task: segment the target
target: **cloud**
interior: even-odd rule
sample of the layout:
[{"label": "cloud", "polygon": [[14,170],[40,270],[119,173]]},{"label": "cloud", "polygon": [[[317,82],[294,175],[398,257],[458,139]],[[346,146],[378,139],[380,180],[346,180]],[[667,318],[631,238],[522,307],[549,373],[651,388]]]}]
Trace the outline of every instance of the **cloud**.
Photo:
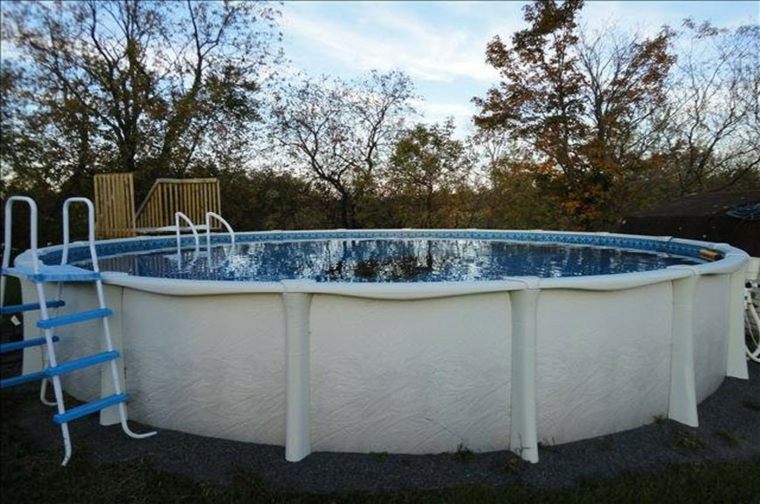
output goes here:
[{"label": "cloud", "polygon": [[449,117],[453,118],[457,133],[462,136],[468,133],[472,126],[472,116],[477,112],[473,105],[466,102],[440,101],[416,101],[413,106],[424,116],[426,122],[433,123],[435,122],[442,123]]},{"label": "cloud", "polygon": [[286,4],[283,26],[285,37],[290,39],[298,51],[304,48],[327,63],[357,71],[401,69],[417,80],[449,82],[464,77],[481,81],[493,81],[498,74],[485,63],[484,49],[487,42],[494,34],[471,29],[469,25],[456,26],[454,22],[436,23],[437,19],[425,19],[398,4],[363,4],[353,17],[341,20],[331,16],[329,8],[315,9],[310,4]]},{"label": "cloud", "polygon": [[[515,31],[527,27],[522,17],[523,2],[286,2],[283,6],[282,26],[287,56],[293,59],[294,67],[313,75],[324,73],[350,79],[372,69],[383,71],[400,69],[412,77],[418,91],[426,100],[416,105],[426,121],[440,121],[452,115],[460,131],[471,129],[471,118],[477,109],[470,101],[473,96],[483,96],[487,89],[499,81],[498,72],[485,63],[485,45],[497,34],[507,41]],[[652,36],[665,24],[680,26],[682,19],[691,15],[696,19],[709,19],[719,25],[730,25],[752,17],[757,5],[752,2],[649,2],[607,1],[603,2],[587,2],[581,14],[581,23],[592,31],[602,29],[612,24],[624,32],[637,32],[643,36]]]}]

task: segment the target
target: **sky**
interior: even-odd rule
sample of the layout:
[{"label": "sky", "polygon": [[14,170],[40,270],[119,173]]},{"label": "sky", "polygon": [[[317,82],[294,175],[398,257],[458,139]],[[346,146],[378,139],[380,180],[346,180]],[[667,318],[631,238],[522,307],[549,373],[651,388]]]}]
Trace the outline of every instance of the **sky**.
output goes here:
[{"label": "sky", "polygon": [[[475,96],[483,96],[486,90],[498,82],[498,73],[485,63],[485,46],[497,34],[507,41],[513,32],[526,26],[522,18],[523,2],[460,2],[452,1],[354,2],[350,1],[300,2],[286,1],[282,6],[281,24],[285,52],[294,72],[301,70],[313,76],[324,74],[350,79],[373,69],[384,71],[398,68],[411,76],[422,99],[415,104],[421,115],[420,120],[428,122],[442,121],[450,115],[454,118],[460,134],[465,134],[471,129],[470,118],[476,110],[470,99]],[[612,23],[623,31],[654,34],[665,24],[676,27],[687,17],[725,27],[760,22],[760,1],[641,2],[623,1],[590,1],[583,7],[581,23],[591,31]]]}]

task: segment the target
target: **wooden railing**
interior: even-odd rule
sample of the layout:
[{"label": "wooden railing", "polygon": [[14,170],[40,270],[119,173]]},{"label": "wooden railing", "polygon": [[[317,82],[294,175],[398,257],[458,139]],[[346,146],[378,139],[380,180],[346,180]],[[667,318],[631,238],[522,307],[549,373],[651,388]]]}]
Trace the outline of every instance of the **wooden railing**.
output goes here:
[{"label": "wooden railing", "polygon": [[[142,233],[175,225],[174,216],[177,211],[184,213],[196,224],[204,224],[206,212],[214,212],[221,215],[220,190],[218,180],[214,178],[203,179],[157,179],[143,202],[137,210],[135,219],[137,232]],[[219,224],[214,221],[213,229],[218,229]]]},{"label": "wooden railing", "polygon": [[94,176],[94,194],[96,214],[96,233],[99,238],[114,238],[135,236],[135,220],[133,182],[132,173],[112,173],[108,174],[98,174]]}]

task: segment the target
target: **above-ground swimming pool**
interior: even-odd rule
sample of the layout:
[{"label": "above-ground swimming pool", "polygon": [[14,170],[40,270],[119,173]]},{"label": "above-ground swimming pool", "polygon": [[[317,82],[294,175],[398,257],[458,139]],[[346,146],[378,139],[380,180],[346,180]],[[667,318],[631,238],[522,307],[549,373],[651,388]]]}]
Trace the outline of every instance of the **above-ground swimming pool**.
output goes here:
[{"label": "above-ground swimming pool", "polygon": [[[638,427],[663,414],[691,426],[698,423],[696,404],[716,390],[725,376],[748,377],[743,345],[742,290],[747,254],[730,246],[660,237],[575,233],[466,230],[341,230],[325,231],[239,233],[233,249],[228,235],[213,235],[210,249],[185,236],[179,254],[173,237],[151,237],[97,242],[116,346],[121,348],[132,419],[158,427],[241,441],[284,445],[287,460],[299,461],[313,451],[436,453],[464,447],[476,451],[509,449],[534,462],[538,460],[538,443],[564,443]],[[97,351],[97,321],[61,328],[57,354],[62,361]],[[64,377],[65,391],[83,401],[110,393],[108,377],[93,369]],[[84,310],[96,305],[93,285],[71,283],[62,286],[66,312]],[[88,267],[89,251],[83,242],[69,248],[69,262]],[[25,349],[24,373],[40,369],[39,348]],[[61,246],[39,250],[43,262],[60,262]],[[37,337],[32,313],[26,315],[25,338]],[[25,302],[35,300],[31,283],[21,282]],[[114,423],[114,411],[102,411],[101,423]],[[29,261],[27,252],[18,257],[17,264]]]}]

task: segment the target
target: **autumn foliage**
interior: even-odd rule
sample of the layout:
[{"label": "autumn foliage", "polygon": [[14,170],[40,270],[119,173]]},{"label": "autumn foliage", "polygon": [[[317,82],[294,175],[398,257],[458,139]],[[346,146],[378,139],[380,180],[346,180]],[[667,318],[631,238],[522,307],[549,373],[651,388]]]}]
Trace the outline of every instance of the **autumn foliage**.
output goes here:
[{"label": "autumn foliage", "polygon": [[563,3],[540,1],[526,7],[525,18],[530,27],[513,34],[509,44],[497,36],[487,46],[487,62],[500,71],[502,81],[483,98],[474,99],[482,110],[474,120],[481,130],[497,129],[535,150],[530,169],[536,181],[566,217],[568,225],[589,229],[612,224],[626,209],[626,201],[620,201],[620,187],[632,176],[658,169],[658,158],[647,149],[645,137],[656,133],[655,113],[665,100],[664,85],[674,58],[669,51],[672,32],[665,28],[656,36],[641,40],[615,41],[612,48],[604,47],[601,38],[588,40],[578,31],[577,18],[583,2],[579,0],[569,0]]}]

